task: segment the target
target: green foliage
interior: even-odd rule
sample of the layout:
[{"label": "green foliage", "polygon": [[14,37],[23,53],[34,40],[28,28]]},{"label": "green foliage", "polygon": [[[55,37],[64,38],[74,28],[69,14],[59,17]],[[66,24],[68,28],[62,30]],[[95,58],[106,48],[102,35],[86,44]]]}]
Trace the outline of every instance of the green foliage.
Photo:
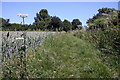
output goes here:
[{"label": "green foliage", "polygon": [[67,32],[68,31],[72,29],[72,25],[68,20],[64,20],[63,23],[63,30]]},{"label": "green foliage", "polygon": [[[117,10],[108,8],[104,8],[97,10],[100,12],[96,15],[92,17],[94,18],[88,20],[88,23],[87,21],[89,28],[85,31],[76,33],[76,34],[73,35],[76,36],[80,38],[89,42],[90,43],[94,44],[95,47],[102,52],[100,55],[101,58],[103,62],[107,66],[111,69],[117,71],[118,71],[119,66],[118,61],[120,50],[119,51],[120,47],[120,26],[118,23],[117,25],[118,17],[117,19],[118,12]],[[102,15],[104,13],[107,15]]]},{"label": "green foliage", "polygon": [[[93,16],[93,18],[88,20],[87,23],[89,27],[90,25],[90,29],[96,29],[100,28],[104,30],[104,28],[108,27],[109,25],[109,27],[113,26],[117,26],[118,19],[117,18],[118,14],[118,10],[116,10],[113,8],[114,9],[108,8],[103,8],[98,10],[99,14],[98,12],[97,14]],[[94,24],[94,26],[92,25],[90,24]]]},{"label": "green foliage", "polygon": [[112,14],[114,10],[115,12],[115,9],[114,8],[110,9],[112,8],[103,8],[98,10],[99,13],[103,13]]},{"label": "green foliage", "polygon": [[[107,8],[103,8],[98,10],[100,14],[101,13],[105,13],[109,15],[110,16],[99,18],[94,19],[94,17],[93,18],[94,20],[93,23],[89,24],[88,34],[91,34],[92,37],[91,38],[95,39],[91,41],[96,42],[97,42],[96,45],[97,43],[97,47],[98,47],[100,48],[98,49],[103,48],[108,52],[109,50],[109,53],[115,53],[116,55],[116,52],[119,53],[118,47],[119,43],[119,40],[120,36],[119,38],[120,34],[119,36],[120,29],[119,24],[117,24],[118,19],[117,18],[116,16],[118,15],[118,11],[114,9]],[[116,48],[113,47],[117,46],[116,47]],[[112,14],[114,13],[115,15]]]},{"label": "green foliage", "polygon": [[56,30],[61,31],[62,31],[63,27],[63,25],[61,19],[59,17],[53,16],[55,17],[52,17],[51,21],[48,27],[48,29],[55,31],[58,31]]},{"label": "green foliage", "polygon": [[6,19],[6,20],[2,18],[0,18],[0,29],[1,31],[3,27],[3,30],[7,25],[8,27],[12,25],[10,24],[9,23],[9,19]]},{"label": "green foliage", "polygon": [[101,18],[102,19],[98,19],[94,20],[94,23],[90,24],[89,25],[89,29],[102,29],[102,30],[106,27],[107,27],[105,23],[106,22],[107,22],[105,19]]},{"label": "green foliage", "polygon": [[38,16],[39,14],[41,15],[37,17],[41,20],[39,21],[43,21],[44,20],[45,21],[47,17],[48,19],[49,14],[48,16],[48,11],[46,9],[42,9],[39,13]]},{"label": "green foliage", "polygon": [[106,28],[104,31],[100,29],[98,30],[89,30],[81,32],[79,32],[75,34],[74,35],[80,38],[89,42],[90,43],[94,44],[94,46],[102,52],[100,55],[101,58],[106,65],[106,67],[107,65],[110,69],[115,70],[117,71],[119,67],[118,66],[119,55],[118,57],[120,50],[119,50],[120,48],[119,43],[120,45],[120,31],[119,27],[115,26],[112,28]]},{"label": "green foliage", "polygon": [[47,10],[46,9],[42,9],[38,14],[37,12],[35,19],[34,17],[35,21],[35,25],[37,28],[35,29],[39,29],[43,30],[47,29],[47,27],[49,24],[51,20],[51,17],[49,15]]},{"label": "green foliage", "polygon": [[73,19],[72,23],[73,27],[72,28],[73,30],[78,29],[78,25],[82,25],[82,23],[78,20],[80,19]]},{"label": "green foliage", "polygon": [[100,54],[100,51],[96,50],[92,45],[85,41],[73,36],[69,34],[61,34],[59,33],[53,36],[49,36],[45,42],[40,44],[38,47],[33,48],[29,48],[27,52],[27,72],[25,72],[23,53],[22,48],[21,49],[16,57],[15,53],[14,56],[11,58],[4,57],[5,59],[3,67],[2,65],[3,73],[2,78],[7,78],[11,79],[16,78],[14,79],[35,78],[113,78],[117,77],[118,73],[114,70],[109,69],[101,60],[98,55]]},{"label": "green foliage", "polygon": [[0,24],[4,24],[8,22],[4,19],[2,18],[1,18],[0,19]]}]

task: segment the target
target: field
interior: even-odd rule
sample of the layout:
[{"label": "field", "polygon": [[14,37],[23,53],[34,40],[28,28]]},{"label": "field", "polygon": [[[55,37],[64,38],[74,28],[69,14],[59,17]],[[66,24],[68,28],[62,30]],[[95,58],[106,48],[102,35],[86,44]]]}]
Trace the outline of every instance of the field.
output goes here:
[{"label": "field", "polygon": [[[12,53],[14,57],[6,58],[10,56],[6,55],[3,57],[6,57],[3,63],[2,67],[4,67],[3,70],[4,75],[1,76],[4,78],[28,78],[115,78],[118,76],[118,72],[115,70],[113,70],[106,66],[102,61],[99,55],[103,53],[98,50],[91,44],[85,41],[73,36],[73,35],[67,33],[59,34],[52,32],[44,33],[46,32],[27,32],[26,42],[28,47],[26,51],[27,53],[27,62],[26,67],[27,71],[25,73],[24,65],[24,56],[22,57],[23,59],[19,58],[20,57],[15,57],[17,52],[17,56],[21,55],[22,53],[22,52],[17,49],[22,49],[20,47],[21,46],[23,46],[19,43],[19,48],[16,49],[18,50]],[[12,38],[8,38],[8,40],[5,40],[10,42],[8,44],[17,37],[21,37],[19,36],[24,32],[9,32],[10,35],[8,36],[12,36]],[[37,40],[36,46],[33,46],[34,42],[33,44],[34,40],[36,42]],[[8,32],[4,32],[4,36],[3,37],[7,35]],[[30,46],[27,44],[30,42],[31,42]],[[10,49],[10,48],[6,46],[5,48]],[[50,35],[51,33],[57,35]],[[8,51],[4,53],[7,53],[8,55],[9,51]],[[8,46],[12,47],[14,46],[10,45]],[[42,37],[37,37],[40,35]],[[44,40],[43,42],[41,41]],[[29,38],[30,36],[30,40]]]}]

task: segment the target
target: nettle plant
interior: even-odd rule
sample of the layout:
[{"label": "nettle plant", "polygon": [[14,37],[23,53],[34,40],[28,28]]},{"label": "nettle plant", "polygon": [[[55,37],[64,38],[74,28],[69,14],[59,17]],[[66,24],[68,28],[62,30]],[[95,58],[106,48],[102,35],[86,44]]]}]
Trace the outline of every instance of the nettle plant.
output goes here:
[{"label": "nettle plant", "polygon": [[27,69],[26,65],[27,66],[26,62],[27,60],[26,61],[27,56],[26,53],[27,55],[27,50],[31,47],[33,49],[38,46],[39,46],[40,43],[44,41],[45,41],[46,37],[45,36],[43,37],[39,36],[37,37],[33,37],[29,36],[31,37],[25,36],[27,35],[23,33],[23,36],[21,37],[17,37],[9,35],[9,31],[7,34],[8,35],[2,35],[2,48],[1,46],[2,54],[2,78],[26,78],[27,76]]}]

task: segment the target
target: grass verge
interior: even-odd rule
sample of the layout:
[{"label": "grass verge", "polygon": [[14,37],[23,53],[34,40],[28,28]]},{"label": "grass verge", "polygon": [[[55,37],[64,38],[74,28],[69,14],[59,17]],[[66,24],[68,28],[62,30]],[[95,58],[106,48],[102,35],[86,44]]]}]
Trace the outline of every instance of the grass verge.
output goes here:
[{"label": "grass verge", "polygon": [[90,44],[85,41],[68,34],[61,34],[57,35],[55,37],[51,36],[46,40],[44,44],[42,44],[38,47],[35,49],[29,49],[28,53],[27,66],[28,76],[31,78],[112,78],[117,77],[117,72],[113,71],[106,66],[100,59],[98,55],[100,52],[97,50]]}]

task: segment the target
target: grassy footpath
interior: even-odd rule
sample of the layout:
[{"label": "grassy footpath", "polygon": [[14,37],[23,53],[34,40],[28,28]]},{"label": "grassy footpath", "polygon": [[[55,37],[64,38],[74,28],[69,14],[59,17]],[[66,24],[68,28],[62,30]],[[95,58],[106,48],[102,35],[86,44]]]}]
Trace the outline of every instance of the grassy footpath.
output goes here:
[{"label": "grassy footpath", "polygon": [[68,34],[60,34],[55,37],[50,36],[45,42],[46,43],[42,44],[37,48],[33,50],[32,49],[28,50],[27,68],[28,73],[29,77],[35,78],[33,77],[42,78],[40,77],[45,78],[106,78],[117,77],[117,76],[116,72],[112,71],[106,66],[103,64],[98,55],[100,52],[97,50],[90,44],[85,41],[84,41],[73,36]]}]

